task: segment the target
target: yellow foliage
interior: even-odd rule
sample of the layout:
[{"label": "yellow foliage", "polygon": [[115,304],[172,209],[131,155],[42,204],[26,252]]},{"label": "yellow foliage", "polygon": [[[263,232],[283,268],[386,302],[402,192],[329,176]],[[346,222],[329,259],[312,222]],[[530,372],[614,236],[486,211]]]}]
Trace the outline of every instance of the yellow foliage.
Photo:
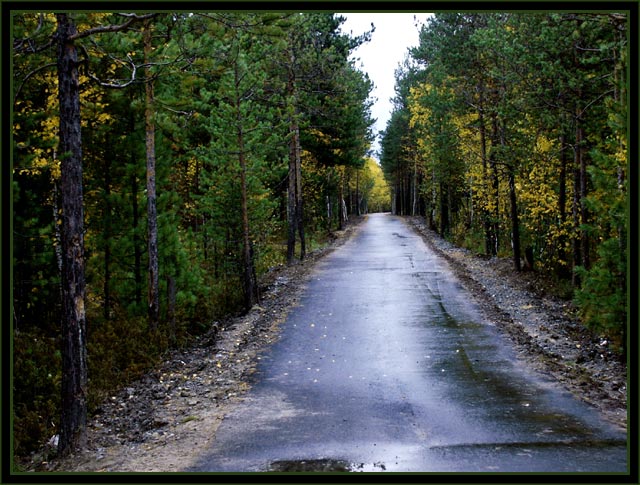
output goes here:
[{"label": "yellow foliage", "polygon": [[367,177],[370,179],[373,186],[369,195],[368,202],[369,209],[372,211],[381,211],[389,208],[391,201],[391,192],[383,173],[382,169],[375,160],[371,158],[367,158],[365,161],[364,171]]},{"label": "yellow foliage", "polygon": [[431,111],[427,105],[421,102],[421,98],[430,93],[434,87],[427,83],[422,83],[410,88],[409,104],[410,118],[409,124],[411,128],[420,128],[426,120],[427,122],[431,115]]}]

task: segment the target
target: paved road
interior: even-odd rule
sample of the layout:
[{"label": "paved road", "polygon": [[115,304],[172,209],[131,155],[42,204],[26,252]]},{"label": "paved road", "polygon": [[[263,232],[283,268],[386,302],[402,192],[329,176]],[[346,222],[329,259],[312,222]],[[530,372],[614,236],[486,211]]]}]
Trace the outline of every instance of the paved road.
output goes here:
[{"label": "paved road", "polygon": [[492,324],[482,318],[469,297],[444,264],[401,219],[388,215],[370,215],[357,236],[321,262],[300,303],[283,325],[281,338],[261,361],[255,384],[243,402],[222,422],[212,447],[192,471],[338,470],[431,472],[436,471],[570,471],[626,471],[626,435],[602,422],[591,408],[581,403],[549,382],[524,370]]}]

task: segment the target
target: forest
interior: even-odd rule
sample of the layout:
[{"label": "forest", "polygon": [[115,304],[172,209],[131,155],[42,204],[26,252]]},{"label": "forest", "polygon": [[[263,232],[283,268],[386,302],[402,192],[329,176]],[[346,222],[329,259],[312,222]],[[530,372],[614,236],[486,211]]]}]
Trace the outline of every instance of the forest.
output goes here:
[{"label": "forest", "polygon": [[13,454],[26,455],[56,435],[61,456],[83,446],[87,419],[113,390],[152,367],[171,349],[186,348],[218,319],[243,313],[261,301],[260,277],[276,267],[299,262],[348,224],[351,217],[377,211],[425,217],[430,227],[446,239],[486,257],[512,257],[514,271],[537,271],[552,276],[563,296],[576,304],[578,318],[595,333],[609,336],[624,357],[628,348],[629,183],[635,176],[628,161],[629,31],[627,14],[611,13],[437,13],[420,29],[420,41],[397,69],[394,110],[381,138],[380,166],[372,157],[371,79],[357,67],[352,54],[375,30],[353,37],[342,32],[340,15],[318,12],[41,13],[28,11],[11,14],[11,104],[12,304],[11,309]]},{"label": "forest", "polygon": [[372,32],[354,38],[341,32],[342,18],[331,13],[240,12],[194,13],[14,13],[12,17],[13,112],[12,117],[13,287],[12,307],[14,453],[26,454],[57,434],[61,455],[83,445],[85,422],[109,391],[154,365],[168,349],[186,346],[219,318],[244,312],[260,301],[260,276],[271,268],[301,260],[346,224],[349,216],[390,209],[381,167],[368,155],[371,142],[370,81],[349,56]]},{"label": "forest", "polygon": [[598,334],[609,335],[624,356],[627,343],[627,253],[629,233],[629,180],[635,180],[628,164],[628,16],[615,13],[442,13],[434,15],[420,30],[420,41],[396,72],[396,95],[393,114],[382,137],[381,163],[393,194],[393,211],[399,214],[425,216],[430,227],[442,236],[480,255],[512,258],[514,271],[536,270],[551,276],[560,294],[575,301],[581,322]]}]

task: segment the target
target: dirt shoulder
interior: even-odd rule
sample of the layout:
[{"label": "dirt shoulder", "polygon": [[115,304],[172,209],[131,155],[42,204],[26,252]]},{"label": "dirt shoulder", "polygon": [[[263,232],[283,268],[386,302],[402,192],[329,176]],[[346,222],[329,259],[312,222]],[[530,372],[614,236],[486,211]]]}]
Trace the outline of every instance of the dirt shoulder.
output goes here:
[{"label": "dirt shoulder", "polygon": [[106,399],[88,424],[88,446],[86,450],[64,459],[46,460],[47,449],[21,464],[30,471],[85,472],[176,472],[190,467],[207,449],[224,417],[251,386],[250,381],[263,352],[278,339],[279,328],[290,310],[296,306],[317,262],[350,239],[357,231],[365,216],[354,221],[343,231],[335,232],[333,241],[325,247],[308,254],[303,261],[290,266],[281,266],[272,270],[261,279],[261,302],[246,315],[214,323],[208,333],[201,337],[187,350],[172,352],[161,366]]},{"label": "dirt shoulder", "polygon": [[[262,302],[246,315],[214,323],[211,330],[187,350],[173,352],[162,365],[108,398],[89,422],[87,450],[62,460],[46,460],[46,451],[33,456],[24,468],[35,471],[93,472],[173,472],[189,468],[207,449],[225,415],[251,386],[251,378],[264,351],[278,339],[280,325],[292,308],[296,306],[317,262],[355,234],[362,219],[338,234],[330,245],[309,255],[303,262],[271,271],[261,280]],[[407,222],[418,231],[433,250],[448,261],[455,274],[476,299],[480,308],[511,338],[523,362],[553,377],[575,395],[599,409],[605,418],[621,427],[626,427],[626,367],[608,349],[605,341],[592,336],[568,316],[569,307],[567,302],[536,294],[532,289],[535,284],[535,274],[513,274],[509,262],[495,258],[487,261],[450,244],[427,229],[420,218],[408,218]]]},{"label": "dirt shoulder", "polygon": [[627,366],[617,355],[610,350],[608,340],[594,335],[586,329],[574,318],[575,308],[571,302],[546,294],[543,290],[546,286],[542,275],[534,271],[517,273],[513,271],[511,258],[486,258],[475,255],[448,242],[426,226],[424,218],[412,217],[405,219],[423,238],[430,248],[445,259],[461,282],[473,295],[484,312],[513,342],[520,359],[529,366],[559,382],[569,392],[598,409],[606,420],[625,430],[627,425]]}]

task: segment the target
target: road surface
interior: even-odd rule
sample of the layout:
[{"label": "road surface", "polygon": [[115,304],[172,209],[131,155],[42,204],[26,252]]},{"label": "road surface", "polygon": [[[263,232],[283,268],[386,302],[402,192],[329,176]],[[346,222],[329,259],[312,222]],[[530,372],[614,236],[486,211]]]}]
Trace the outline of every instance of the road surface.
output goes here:
[{"label": "road surface", "polygon": [[370,215],[354,238],[321,261],[301,300],[283,325],[281,338],[262,359],[252,389],[219,427],[211,448],[190,471],[232,472],[263,471],[503,472],[627,472],[626,434],[602,421],[594,410],[518,363],[508,343],[481,313],[447,267],[401,219],[387,214]]}]

